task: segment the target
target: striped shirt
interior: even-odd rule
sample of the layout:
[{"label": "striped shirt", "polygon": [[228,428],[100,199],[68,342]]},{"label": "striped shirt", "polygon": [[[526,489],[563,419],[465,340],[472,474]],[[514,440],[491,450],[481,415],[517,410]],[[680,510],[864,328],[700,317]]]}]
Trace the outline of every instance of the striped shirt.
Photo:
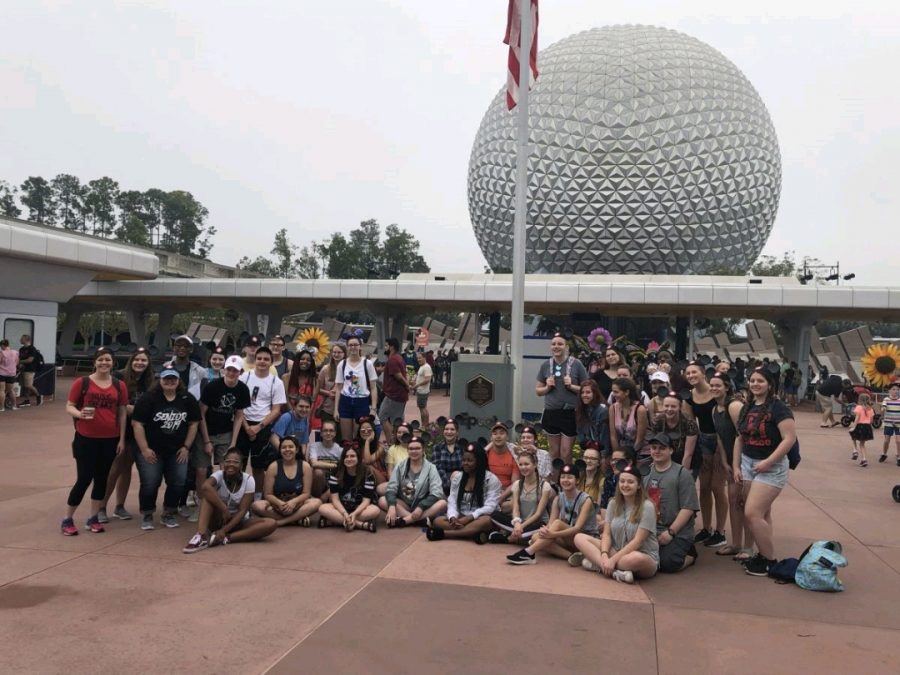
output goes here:
[{"label": "striped shirt", "polygon": [[887,424],[900,425],[900,399],[885,398],[882,402],[884,409],[884,422]]}]

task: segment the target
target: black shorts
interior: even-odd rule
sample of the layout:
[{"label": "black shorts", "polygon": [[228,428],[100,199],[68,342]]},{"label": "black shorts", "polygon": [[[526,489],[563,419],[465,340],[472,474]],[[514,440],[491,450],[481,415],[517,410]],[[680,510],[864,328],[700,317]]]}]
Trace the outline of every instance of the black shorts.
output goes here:
[{"label": "black shorts", "polygon": [[[245,467],[247,458],[249,457],[251,467],[255,469],[266,469],[272,461],[275,461],[277,454],[269,445],[269,441],[271,434],[272,424],[260,430],[259,434],[252,440],[248,437],[244,429],[240,430],[237,442],[237,447],[241,452],[244,459]],[[249,424],[256,424],[256,422],[249,422]]]},{"label": "black shorts", "polygon": [[541,424],[545,433],[549,435],[562,435],[573,439],[577,433],[575,408],[572,409],[555,409],[553,410],[545,409],[542,415]]},{"label": "black shorts", "polygon": [[0,376],[0,382],[11,385],[16,383],[17,380],[16,376]]},{"label": "black shorts", "polygon": [[669,544],[659,546],[659,572],[672,573],[680,571],[684,564],[686,558],[689,554],[693,555],[696,553],[693,543],[685,538],[675,537]]}]

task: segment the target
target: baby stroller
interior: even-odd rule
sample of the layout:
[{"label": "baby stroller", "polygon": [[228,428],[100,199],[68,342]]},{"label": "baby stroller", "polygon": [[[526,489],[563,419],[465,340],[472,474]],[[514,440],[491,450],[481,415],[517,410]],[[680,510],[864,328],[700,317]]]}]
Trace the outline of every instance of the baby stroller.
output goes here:
[{"label": "baby stroller", "polygon": [[[854,419],[854,411],[857,403],[850,403],[843,406],[842,416],[840,420],[841,425],[846,428],[852,424]],[[872,390],[867,387],[861,385],[857,385],[852,388],[858,394],[867,394],[874,403],[875,398]],[[877,429],[881,427],[883,421],[880,413],[876,412],[873,418],[872,425],[873,429]]]}]

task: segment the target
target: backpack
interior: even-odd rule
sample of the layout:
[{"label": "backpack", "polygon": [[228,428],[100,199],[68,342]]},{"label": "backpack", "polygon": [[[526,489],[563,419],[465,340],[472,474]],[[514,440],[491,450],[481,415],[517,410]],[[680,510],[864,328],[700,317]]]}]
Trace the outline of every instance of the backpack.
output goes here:
[{"label": "backpack", "polygon": [[36,372],[40,372],[45,363],[44,355],[36,348],[34,348],[34,353],[33,360],[32,364]]},{"label": "backpack", "polygon": [[797,568],[800,562],[798,558],[787,558],[777,562],[769,567],[768,576],[774,579],[776,583],[783,584],[794,583]]},{"label": "backpack", "polygon": [[[86,395],[90,385],[90,381],[89,376],[83,376],[81,379],[81,386],[80,395],[76,406],[79,410],[83,407]],[[117,375],[112,374],[112,380],[116,395],[116,408],[122,406],[120,384],[122,381]],[[73,424],[77,429],[77,424],[78,420],[73,419]]]},{"label": "backpack", "polygon": [[838,576],[838,569],[848,566],[848,561],[842,552],[842,547],[838,541],[821,540],[815,542],[802,554],[796,571],[794,580],[798,586],[807,590],[831,592],[838,592],[843,590],[843,585]]},{"label": "backpack", "polygon": [[[794,471],[801,461],[799,436],[793,445],[787,453],[789,468]],[[741,410],[736,428],[736,430],[740,435],[740,430],[751,406],[751,403],[746,403]],[[780,430],[773,423],[772,427],[777,435],[778,441],[775,445],[776,447],[781,441]],[[771,415],[771,408],[774,403],[774,398],[767,407]]]}]

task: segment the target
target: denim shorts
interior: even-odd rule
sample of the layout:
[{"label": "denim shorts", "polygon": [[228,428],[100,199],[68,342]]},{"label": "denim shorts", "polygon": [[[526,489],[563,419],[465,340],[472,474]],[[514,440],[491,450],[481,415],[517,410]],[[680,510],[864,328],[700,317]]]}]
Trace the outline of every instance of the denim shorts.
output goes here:
[{"label": "denim shorts", "polygon": [[741,456],[741,470],[743,481],[758,481],[776,488],[780,489],[784,488],[788,481],[788,477],[789,465],[787,456],[784,457],[765,473],[753,473],[751,469],[763,460],[754,459],[744,454]]},{"label": "denim shorts", "polygon": [[342,419],[351,419],[355,420],[368,415],[370,411],[371,399],[369,396],[363,397],[351,397],[342,395],[339,404],[339,414]]}]

